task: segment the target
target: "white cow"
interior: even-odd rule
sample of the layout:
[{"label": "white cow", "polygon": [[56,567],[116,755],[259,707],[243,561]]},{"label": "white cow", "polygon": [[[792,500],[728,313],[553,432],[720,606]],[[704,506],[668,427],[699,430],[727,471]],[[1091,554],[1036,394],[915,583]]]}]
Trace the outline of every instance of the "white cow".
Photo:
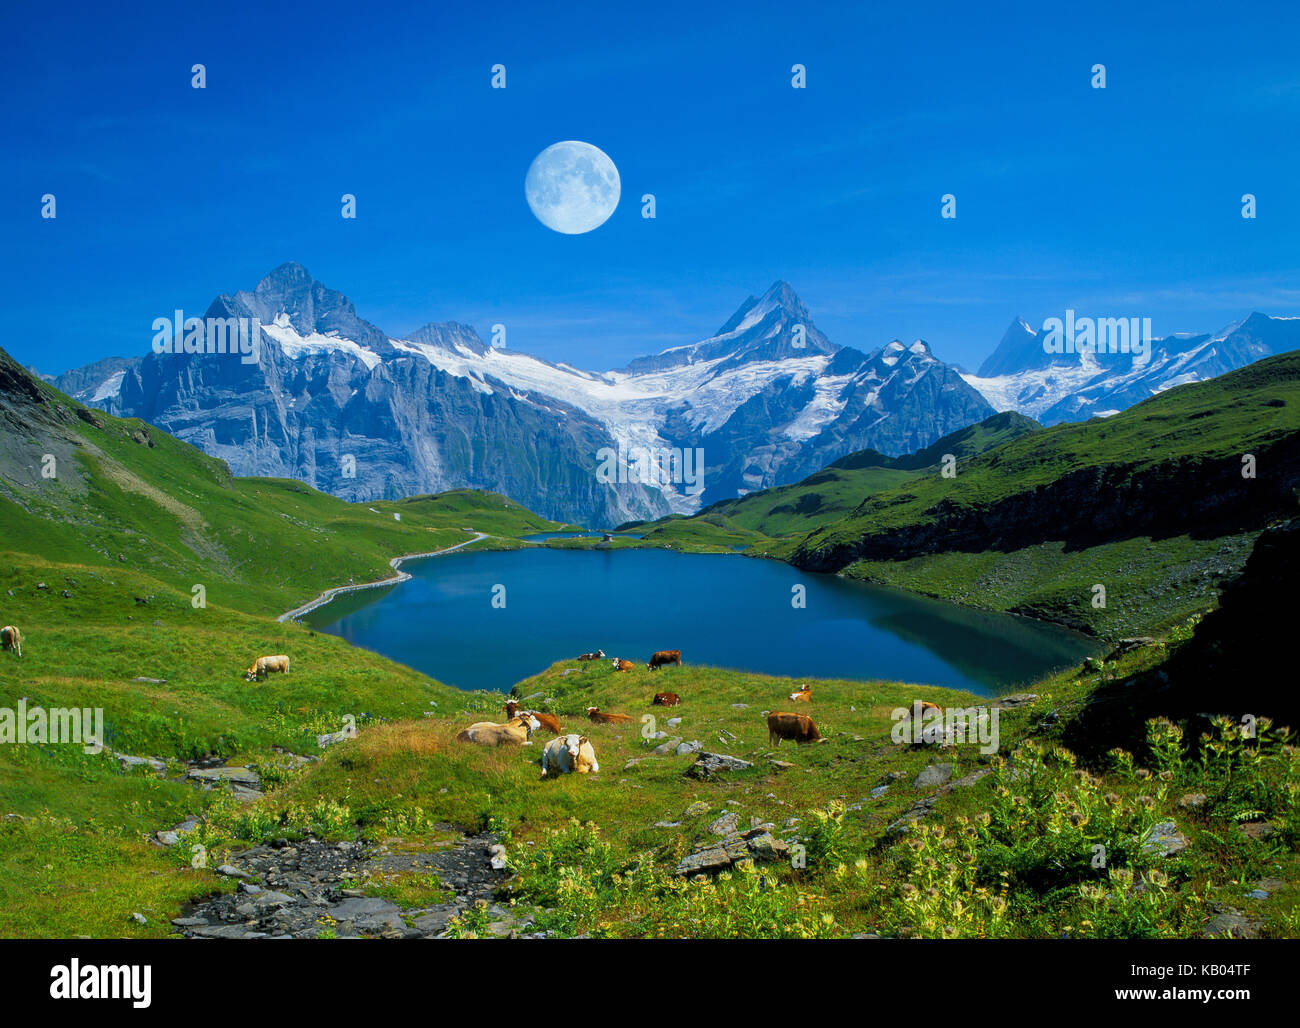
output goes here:
[{"label": "white cow", "polygon": [[576,772],[582,774],[599,771],[599,767],[593,747],[587,737],[573,734],[557,737],[549,742],[542,752],[542,778],[555,777],[564,774]]}]

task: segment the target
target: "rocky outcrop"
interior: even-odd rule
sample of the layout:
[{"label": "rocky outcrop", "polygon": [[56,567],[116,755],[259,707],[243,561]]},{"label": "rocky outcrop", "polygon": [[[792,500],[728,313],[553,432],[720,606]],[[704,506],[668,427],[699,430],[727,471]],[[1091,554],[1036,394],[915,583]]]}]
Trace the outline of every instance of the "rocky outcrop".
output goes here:
[{"label": "rocky outcrop", "polygon": [[759,827],[745,832],[730,832],[721,843],[701,843],[693,853],[682,859],[674,872],[680,876],[715,873],[726,869],[742,861],[770,862],[788,859],[789,845],[773,835],[768,829]]},{"label": "rocky outcrop", "polygon": [[685,774],[689,777],[703,780],[708,779],[727,772],[746,770],[754,767],[754,763],[742,759],[727,755],[704,751],[699,753],[697,760],[686,769]]},{"label": "rocky outcrop", "polygon": [[[402,854],[356,842],[327,843],[313,838],[292,844],[285,840],[236,853],[217,873],[239,880],[238,891],[201,902],[172,923],[187,938],[317,938],[324,934],[346,937],[425,938],[444,935],[450,921],[480,901],[489,903],[509,874],[503,867],[493,867],[495,838],[472,835],[446,850]],[[352,884],[403,872],[436,875],[451,893],[443,902],[405,909]],[[497,927],[493,934],[507,934],[514,930],[512,914],[492,905],[487,913]]]}]

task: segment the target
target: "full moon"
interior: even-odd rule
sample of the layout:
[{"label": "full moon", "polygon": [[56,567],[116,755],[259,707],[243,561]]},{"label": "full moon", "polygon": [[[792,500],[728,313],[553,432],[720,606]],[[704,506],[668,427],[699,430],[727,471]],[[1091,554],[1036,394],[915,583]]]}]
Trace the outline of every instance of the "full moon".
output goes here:
[{"label": "full moon", "polygon": [[549,146],[534,159],[526,176],[525,195],[532,212],[548,228],[564,234],[582,234],[597,228],[606,221],[616,208],[620,199],[621,185],[617,169],[609,157],[597,147],[581,141],[562,141]]}]

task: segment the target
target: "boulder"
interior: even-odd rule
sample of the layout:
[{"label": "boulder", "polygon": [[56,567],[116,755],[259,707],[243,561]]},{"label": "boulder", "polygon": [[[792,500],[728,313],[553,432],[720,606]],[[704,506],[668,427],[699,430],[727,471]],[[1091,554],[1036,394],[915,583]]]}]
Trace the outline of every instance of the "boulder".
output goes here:
[{"label": "boulder", "polygon": [[214,768],[192,768],[187,773],[187,778],[206,784],[218,784],[224,782],[236,786],[242,786],[249,789],[257,789],[261,783],[260,776],[254,771],[245,767],[216,767]]},{"label": "boulder", "polygon": [[723,870],[731,865],[732,859],[727,850],[721,847],[712,847],[692,854],[682,859],[676,869],[675,873],[680,876],[687,876],[698,873],[707,873]]},{"label": "boulder", "polygon": [[1141,848],[1144,853],[1166,857],[1176,855],[1189,847],[1189,839],[1178,831],[1176,824],[1172,821],[1165,821],[1152,826],[1142,837]]},{"label": "boulder", "polygon": [[953,764],[932,764],[923,769],[917,776],[913,783],[913,787],[918,789],[925,788],[934,788],[945,784],[951,779],[953,772]]},{"label": "boulder", "polygon": [[708,826],[708,831],[713,834],[721,836],[727,836],[737,831],[739,824],[739,815],[734,812],[728,812],[723,814]]},{"label": "boulder", "polygon": [[707,779],[722,773],[750,769],[754,767],[753,763],[733,756],[705,751],[700,751],[696,761],[684,771],[687,776],[698,779]]}]

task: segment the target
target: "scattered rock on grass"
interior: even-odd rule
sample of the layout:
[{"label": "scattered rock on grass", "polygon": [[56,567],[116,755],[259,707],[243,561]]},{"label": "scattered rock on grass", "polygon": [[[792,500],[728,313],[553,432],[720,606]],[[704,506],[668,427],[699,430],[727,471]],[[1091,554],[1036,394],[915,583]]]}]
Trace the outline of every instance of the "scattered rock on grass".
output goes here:
[{"label": "scattered rock on grass", "polygon": [[946,783],[951,779],[953,772],[953,764],[930,764],[919,773],[913,783],[913,788],[932,788],[940,786]]},{"label": "scattered rock on grass", "polygon": [[1152,826],[1142,838],[1141,848],[1144,853],[1166,857],[1176,855],[1189,847],[1190,841],[1178,830],[1174,821],[1165,821]]},{"label": "scattered rock on grass", "polygon": [[702,751],[692,765],[686,769],[685,774],[690,777],[700,779],[706,779],[721,773],[749,769],[754,766],[752,762],[728,755]]}]

